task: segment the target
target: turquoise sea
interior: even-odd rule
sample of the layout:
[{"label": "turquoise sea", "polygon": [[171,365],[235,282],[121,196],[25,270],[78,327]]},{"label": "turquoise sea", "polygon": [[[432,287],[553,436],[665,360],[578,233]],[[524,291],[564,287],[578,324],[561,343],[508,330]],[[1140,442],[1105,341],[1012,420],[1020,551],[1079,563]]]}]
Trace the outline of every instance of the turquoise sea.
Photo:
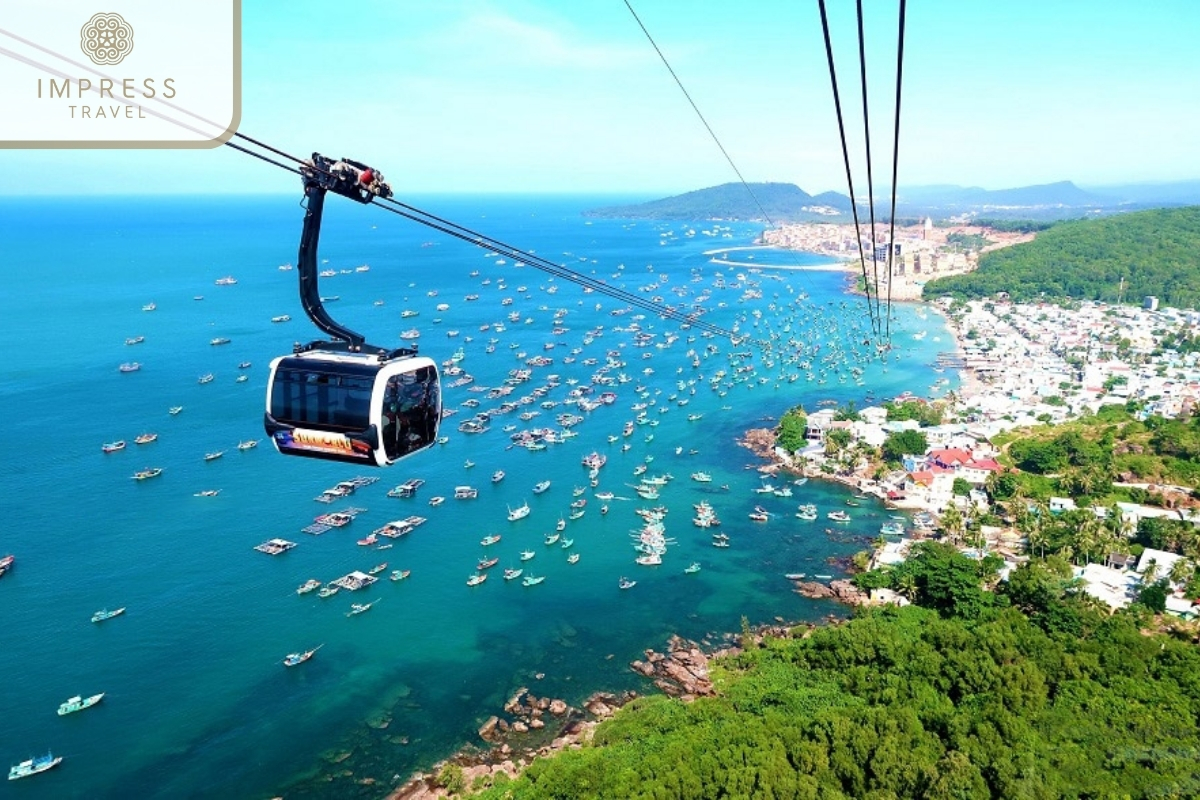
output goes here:
[{"label": "turquoise sea", "polygon": [[[416,326],[422,352],[442,363],[460,346],[475,386],[494,387],[533,355],[553,357],[510,400],[558,375],[565,381],[547,399],[563,401],[574,378],[585,386],[609,350],[617,352],[631,381],[611,387],[619,399],[584,416],[576,438],[538,453],[510,447],[502,426],[552,426],[565,404],[527,421],[497,415],[488,434],[469,437],[455,430],[469,408],[443,423],[448,443],[374,475],[380,481],[328,506],[312,500],[325,488],[363,473],[348,466],[276,455],[268,442],[242,453],[238,441],[264,438],[261,421],[268,361],[316,333],[299,307],[294,262],[302,214],[295,195],[225,198],[0,199],[0,236],[6,256],[0,310],[10,330],[0,386],[7,456],[0,466],[5,513],[0,549],[18,561],[0,583],[0,673],[4,678],[0,757],[12,764],[50,750],[66,759],[49,773],[6,785],[6,796],[33,798],[374,797],[466,743],[519,685],[576,704],[596,689],[646,688],[626,664],[673,633],[711,641],[749,621],[814,619],[843,610],[793,594],[783,572],[837,573],[826,561],[864,548],[889,512],[866,501],[832,537],[823,511],[844,507],[845,488],[813,480],[786,499],[759,495],[755,459],[734,441],[794,405],[927,393],[935,354],[953,346],[940,317],[897,305],[888,363],[864,356],[865,307],[846,293],[843,273],[772,270],[769,265],[821,264],[822,258],[756,250],[729,254],[748,266],[713,265],[705,251],[750,244],[760,228],[750,224],[587,220],[578,213],[611,197],[424,197],[413,204],[646,296],[692,300],[707,289],[711,321],[790,345],[791,365],[776,352],[729,361],[730,344],[648,316],[637,323],[655,339],[640,349],[627,329],[640,311],[613,316],[624,305],[384,213],[331,199],[320,254],[338,274],[320,284],[333,315],[378,344],[400,345],[399,332]],[[639,524],[634,507],[668,506],[667,535],[676,540],[659,567],[636,566],[629,534]],[[323,600],[294,591],[307,579],[327,580],[383,562],[412,576]],[[355,544],[375,527],[416,513],[430,521],[383,552]],[[691,506],[704,498],[714,505],[732,547],[718,550],[691,520]],[[572,552],[542,541],[568,511],[575,486],[586,487],[586,515],[567,527]],[[673,474],[658,503],[635,502],[633,468],[650,458],[647,475]],[[365,509],[350,526],[317,536],[299,532],[319,514],[352,506]],[[527,548],[538,552],[523,568],[547,580],[528,589],[497,574]],[[59,718],[55,710],[68,696],[107,693],[93,709]],[[490,580],[475,589],[464,584],[485,552],[502,558]],[[579,460],[593,449],[609,457],[594,490]],[[413,476],[427,481],[413,500],[389,499],[386,490]],[[638,402],[649,402],[647,423],[613,444]],[[477,397],[485,409],[498,404],[462,386],[445,392],[447,409]],[[480,489],[477,500],[427,504],[466,483]],[[274,558],[251,548],[277,536],[299,545]],[[283,655],[323,644],[311,662],[285,670]],[[807,524],[793,515],[804,501],[817,504],[823,519]],[[351,601],[380,600],[368,614],[346,618]],[[505,510],[527,501],[531,516],[510,524]],[[126,607],[121,617],[94,625],[93,612]],[[774,512],[767,524],[747,519],[757,503]],[[130,477],[145,467],[162,467],[161,477],[139,482]],[[718,347],[695,368],[687,350]],[[618,495],[601,516],[596,491]],[[104,455],[100,445],[121,438],[128,448]],[[698,469],[713,474],[711,485],[688,479]],[[144,431],[160,434],[150,445],[132,443]],[[638,580],[633,590],[618,590],[621,575]],[[489,549],[479,543],[490,532],[503,538]],[[142,363],[137,373],[117,372],[129,360]],[[563,334],[550,332],[559,309]]]}]

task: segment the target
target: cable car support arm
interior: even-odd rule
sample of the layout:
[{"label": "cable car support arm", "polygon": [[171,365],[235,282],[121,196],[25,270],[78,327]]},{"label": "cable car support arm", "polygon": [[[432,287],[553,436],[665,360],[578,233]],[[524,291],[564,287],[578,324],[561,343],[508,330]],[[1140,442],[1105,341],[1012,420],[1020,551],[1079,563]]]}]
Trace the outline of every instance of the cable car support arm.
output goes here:
[{"label": "cable car support arm", "polygon": [[304,187],[306,213],[303,224],[298,257],[299,288],[302,307],[312,322],[321,330],[336,340],[342,340],[350,351],[360,351],[365,341],[362,335],[343,326],[334,320],[324,308],[318,285],[318,247],[325,195],[331,191],[364,204],[370,203],[376,197],[392,197],[392,191],[379,172],[363,164],[345,159],[336,162],[315,152],[311,159],[301,164],[300,171]]}]

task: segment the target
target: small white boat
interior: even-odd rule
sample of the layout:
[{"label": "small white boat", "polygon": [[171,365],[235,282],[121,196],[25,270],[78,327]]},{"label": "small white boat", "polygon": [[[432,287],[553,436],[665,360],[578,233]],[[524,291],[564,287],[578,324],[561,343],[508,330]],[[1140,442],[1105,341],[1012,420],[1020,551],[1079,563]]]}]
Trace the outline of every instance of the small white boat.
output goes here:
[{"label": "small white boat", "polygon": [[92,707],[103,699],[106,693],[101,693],[85,698],[78,696],[72,697],[60,705],[57,712],[59,716],[63,716]]}]

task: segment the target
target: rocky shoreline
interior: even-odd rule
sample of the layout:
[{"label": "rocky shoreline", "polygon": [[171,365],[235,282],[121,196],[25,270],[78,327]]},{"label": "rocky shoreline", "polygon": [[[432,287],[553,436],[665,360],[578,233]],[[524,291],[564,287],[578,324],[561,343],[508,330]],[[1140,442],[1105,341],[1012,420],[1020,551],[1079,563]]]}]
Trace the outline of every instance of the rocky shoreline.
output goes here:
[{"label": "rocky shoreline", "polygon": [[[515,778],[536,759],[567,749],[580,748],[590,741],[596,727],[620,708],[640,695],[635,690],[616,694],[595,692],[577,708],[560,699],[538,697],[522,686],[505,703],[499,713],[489,716],[477,732],[487,747],[468,746],[450,758],[433,766],[428,773],[418,773],[388,796],[388,800],[433,800],[452,796],[441,780],[447,765],[461,768],[463,786],[490,786],[502,774],[510,779]],[[709,676],[711,659],[739,654],[741,646],[728,645],[707,653],[697,642],[673,635],[664,651],[644,650],[644,658],[630,662],[630,669],[648,679],[660,692],[685,702],[717,694]],[[766,636],[788,636],[793,627],[778,619],[775,624],[755,628],[751,634],[757,644]],[[808,630],[816,626],[812,623],[806,623]]]}]

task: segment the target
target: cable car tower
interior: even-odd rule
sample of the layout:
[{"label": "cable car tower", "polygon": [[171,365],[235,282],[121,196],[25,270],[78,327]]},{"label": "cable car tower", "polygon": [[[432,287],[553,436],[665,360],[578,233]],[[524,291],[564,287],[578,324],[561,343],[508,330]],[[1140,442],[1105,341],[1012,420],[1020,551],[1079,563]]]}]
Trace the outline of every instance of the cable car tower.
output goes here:
[{"label": "cable car tower", "polygon": [[435,361],[418,355],[416,348],[385,349],[367,344],[363,336],[336,322],[324,307],[318,287],[318,247],[325,197],[330,191],[364,204],[393,195],[380,172],[356,161],[334,161],[316,153],[300,167],[306,203],[297,267],[301,303],[306,314],[319,329],[333,338],[295,345],[292,354],[272,360],[263,425],[278,453],[384,467],[435,443],[441,416],[440,382]]}]

